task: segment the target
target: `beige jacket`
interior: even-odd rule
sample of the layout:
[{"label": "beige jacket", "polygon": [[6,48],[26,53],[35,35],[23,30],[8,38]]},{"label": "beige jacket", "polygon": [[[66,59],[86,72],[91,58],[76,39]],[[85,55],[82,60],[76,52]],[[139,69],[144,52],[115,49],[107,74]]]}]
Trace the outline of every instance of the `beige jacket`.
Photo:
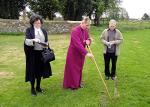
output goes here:
[{"label": "beige jacket", "polygon": [[[115,54],[116,56],[120,55],[120,51],[119,46],[123,41],[123,37],[121,32],[117,29],[116,28],[115,42],[116,46],[116,50]],[[103,43],[104,47],[103,53],[106,53],[107,47],[106,43],[107,45],[108,31],[110,29],[105,29],[102,33],[100,37],[101,42]]]}]

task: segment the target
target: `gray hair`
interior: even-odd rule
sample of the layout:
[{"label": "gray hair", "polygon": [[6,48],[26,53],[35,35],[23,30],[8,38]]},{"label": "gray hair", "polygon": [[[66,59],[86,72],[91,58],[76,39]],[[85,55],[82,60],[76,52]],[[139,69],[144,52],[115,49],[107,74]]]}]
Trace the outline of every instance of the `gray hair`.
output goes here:
[{"label": "gray hair", "polygon": [[109,24],[112,23],[116,25],[117,23],[117,21],[113,19],[112,18],[109,22]]}]

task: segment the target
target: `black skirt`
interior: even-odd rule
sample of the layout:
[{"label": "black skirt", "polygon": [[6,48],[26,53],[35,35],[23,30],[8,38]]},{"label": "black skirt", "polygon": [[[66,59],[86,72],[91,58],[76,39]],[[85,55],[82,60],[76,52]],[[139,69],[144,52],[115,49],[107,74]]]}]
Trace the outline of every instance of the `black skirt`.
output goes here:
[{"label": "black skirt", "polygon": [[47,63],[43,63],[41,59],[42,58],[42,54],[40,53],[43,51],[34,50],[33,49],[32,54],[26,54],[26,74],[25,78],[26,76],[25,80],[26,82],[29,81],[34,80],[32,79],[41,77],[45,78],[50,78],[48,77],[52,76],[51,66],[49,62]]},{"label": "black skirt", "polygon": [[35,49],[35,72],[34,70],[35,74],[35,78],[42,77],[43,76],[44,68],[44,64],[41,60],[42,57],[41,54],[42,51],[36,51]]}]

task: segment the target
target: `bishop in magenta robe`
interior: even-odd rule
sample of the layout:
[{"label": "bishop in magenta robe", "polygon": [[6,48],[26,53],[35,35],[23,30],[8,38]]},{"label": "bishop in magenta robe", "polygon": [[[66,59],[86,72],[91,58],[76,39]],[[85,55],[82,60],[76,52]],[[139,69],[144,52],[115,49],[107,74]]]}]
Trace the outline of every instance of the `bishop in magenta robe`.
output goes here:
[{"label": "bishop in magenta robe", "polygon": [[63,87],[66,88],[76,89],[80,88],[82,76],[82,71],[83,67],[86,54],[88,53],[86,49],[85,48],[86,44],[86,40],[89,40],[90,41],[88,32],[85,28],[84,30],[80,25],[72,29],[71,34],[71,38],[70,43],[67,54],[65,68],[64,72],[64,76]]}]

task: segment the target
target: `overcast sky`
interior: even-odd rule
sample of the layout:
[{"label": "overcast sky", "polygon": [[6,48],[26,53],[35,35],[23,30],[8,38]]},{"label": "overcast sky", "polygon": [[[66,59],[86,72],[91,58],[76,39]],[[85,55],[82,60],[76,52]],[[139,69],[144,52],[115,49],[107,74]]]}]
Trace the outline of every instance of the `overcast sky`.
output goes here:
[{"label": "overcast sky", "polygon": [[121,6],[122,7],[124,7],[127,11],[129,15],[130,18],[141,18],[145,12],[146,13],[149,15],[150,15],[150,0],[123,0],[123,2]]}]

